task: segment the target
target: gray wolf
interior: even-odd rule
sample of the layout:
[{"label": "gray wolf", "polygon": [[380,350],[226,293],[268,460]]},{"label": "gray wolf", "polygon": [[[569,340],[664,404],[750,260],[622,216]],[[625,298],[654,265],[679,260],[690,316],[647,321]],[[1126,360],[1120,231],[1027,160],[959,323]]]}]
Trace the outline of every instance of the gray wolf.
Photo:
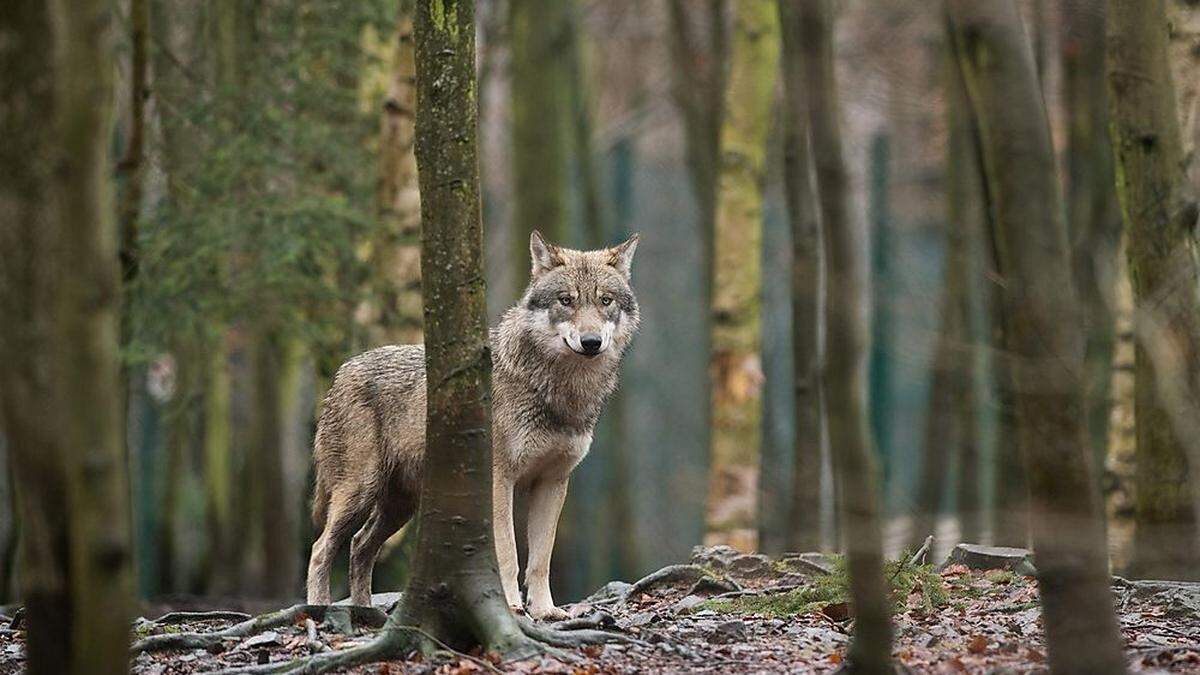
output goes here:
[{"label": "gray wolf", "polygon": [[[596,423],[606,400],[617,387],[619,363],[639,324],[638,305],[630,283],[631,264],[638,241],[637,234],[615,248],[581,251],[554,246],[535,231],[530,239],[531,279],[518,304],[507,310],[490,334],[493,368],[493,519],[498,564],[507,603],[537,619],[558,619],[567,615],[553,603],[549,582],[551,553],[571,471],[588,452]],[[340,367],[324,400],[314,444],[316,474],[313,519],[320,533],[312,548],[307,577],[307,601],[312,604],[330,603],[329,572],[333,557],[352,532],[349,577],[352,603],[370,605],[372,570],[383,543],[413,516],[418,505],[425,441],[426,394],[423,345],[400,345],[376,348],[353,358]],[[528,604],[522,604],[513,521],[513,496],[516,489],[529,490],[528,559],[525,572]]]}]

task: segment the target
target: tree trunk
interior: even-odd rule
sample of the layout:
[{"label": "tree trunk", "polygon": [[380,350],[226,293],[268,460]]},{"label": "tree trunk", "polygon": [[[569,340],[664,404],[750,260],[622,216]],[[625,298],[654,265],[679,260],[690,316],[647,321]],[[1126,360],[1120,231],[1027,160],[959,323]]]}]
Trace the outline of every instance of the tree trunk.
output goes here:
[{"label": "tree trunk", "polygon": [[480,644],[505,653],[525,641],[505,602],[498,575],[491,521],[492,458],[490,404],[491,360],[487,334],[477,156],[474,10],[472,1],[418,2],[416,33],[418,107],[416,123],[416,149],[422,198],[422,236],[427,392],[426,455],[419,512],[417,553],[410,581],[390,625],[415,626],[452,645]]},{"label": "tree trunk", "polygon": [[[951,293],[956,286],[957,312],[962,322],[961,346],[975,344],[976,337],[971,325],[974,311],[973,297],[980,275],[971,271],[980,267],[982,243],[987,224],[980,161],[976,144],[977,136],[957,65],[951,61],[946,75],[948,140],[947,147],[947,204],[948,240],[946,265],[947,291]],[[981,431],[979,419],[982,407],[976,396],[975,378],[979,370],[975,357],[960,347],[957,366],[964,380],[953,404],[955,440],[959,463],[959,474],[957,496],[960,539],[966,542],[981,542],[983,527],[980,470]]]},{"label": "tree trunk", "polygon": [[1102,514],[1087,445],[1080,374],[1083,336],[1072,286],[1069,247],[1050,133],[1031,50],[1014,1],[981,3],[970,0],[951,0],[947,3],[951,37],[979,131],[989,196],[993,206],[1005,306],[1005,336],[1018,416],[1018,436],[1027,471],[1032,510],[1032,531],[1052,671],[1066,673],[1122,673],[1125,669],[1108,576]]},{"label": "tree trunk", "polygon": [[1200,5],[1194,0],[1171,0],[1167,6],[1167,16],[1170,28],[1170,59],[1173,82],[1176,88],[1176,101],[1181,125],[1183,154],[1188,163],[1187,174],[1194,194],[1200,193],[1200,159],[1196,156],[1200,147]]},{"label": "tree trunk", "polygon": [[[509,29],[512,131],[513,189],[514,209],[510,240],[513,264],[522,269],[528,265],[528,244],[531,233],[536,227],[552,242],[568,241],[568,192],[571,119],[569,69],[572,2],[568,0],[509,0]],[[519,296],[521,274],[515,274],[511,298]]]},{"label": "tree trunk", "polygon": [[367,343],[371,345],[420,343],[422,316],[420,261],[420,194],[418,189],[416,159],[413,151],[415,102],[415,68],[413,42],[413,0],[403,0],[399,6],[391,76],[381,119],[378,206],[382,226],[372,248],[369,261],[374,288],[367,303]]},{"label": "tree trunk", "polygon": [[225,342],[222,335],[208,344],[204,362],[203,409],[203,470],[208,539],[208,549],[205,564],[209,592],[228,593],[234,589],[236,564],[233,558],[232,523],[233,517],[232,386]]},{"label": "tree trunk", "polygon": [[19,495],[22,526],[21,575],[28,631],[26,669],[32,675],[74,673],[126,673],[128,665],[129,622],[133,607],[127,475],[121,433],[118,347],[120,282],[115,222],[110,211],[108,151],[114,57],[110,42],[111,7],[99,0],[15,2],[0,14],[0,31],[9,43],[0,54],[0,73],[6,83],[6,114],[0,117],[0,222],[0,310],[5,318],[0,327],[0,397]]},{"label": "tree trunk", "polygon": [[825,0],[795,0],[805,52],[805,77],[809,87],[808,118],[819,196],[826,273],[825,298],[827,337],[825,380],[828,430],[837,474],[841,482],[842,533],[845,539],[852,601],[855,608],[855,632],[848,657],[856,673],[891,673],[891,644],[890,605],[883,577],[881,528],[878,510],[876,461],[871,443],[867,405],[867,356],[869,352],[869,289],[866,258],[867,232],[850,214],[847,175],[841,142],[833,48],[831,7]]},{"label": "tree trunk", "polygon": [[1111,143],[1108,138],[1108,118],[1104,71],[1105,3],[1092,0],[1068,0],[1063,4],[1061,48],[1064,95],[1068,126],[1067,149],[1067,212],[1072,251],[1072,270],[1083,314],[1086,345],[1084,372],[1087,420],[1090,445],[1098,467],[1104,467],[1109,421],[1112,410],[1110,395],[1116,320],[1114,312],[1117,256],[1121,235],[1120,215],[1115,194]]},{"label": "tree trunk", "polygon": [[258,503],[254,511],[260,521],[252,525],[259,530],[263,566],[262,585],[255,590],[266,597],[279,598],[292,597],[300,587],[300,578],[297,505],[292,499],[284,464],[284,427],[286,416],[285,403],[290,396],[287,388],[295,386],[298,349],[277,331],[267,331],[255,338],[256,352],[253,357],[255,405],[255,442],[251,457],[253,481],[256,487]]},{"label": "tree trunk", "polygon": [[1192,232],[1196,222],[1196,204],[1186,176],[1176,104],[1168,60],[1168,27],[1163,0],[1113,0],[1108,35],[1108,74],[1114,151],[1118,169],[1117,191],[1128,234],[1127,256],[1135,302],[1136,357],[1135,412],[1137,440],[1137,521],[1131,574],[1160,578],[1194,578],[1200,565],[1200,542],[1195,509],[1200,461],[1196,435],[1184,425],[1194,421],[1200,386],[1200,301],[1196,294],[1197,274],[1195,241]]},{"label": "tree trunk", "polygon": [[[813,182],[813,161],[806,118],[807,102],[807,85],[804,75],[804,47],[796,5],[788,0],[780,0],[778,4],[782,41],[782,74],[784,86],[784,168],[785,194],[792,235],[792,339],[795,397],[795,427],[792,475],[780,478],[791,483],[789,504],[773,504],[769,493],[763,492],[760,522],[766,524],[772,511],[787,515],[779,534],[772,534],[765,526],[759,531],[763,550],[813,551],[821,546],[820,517],[822,470],[821,363],[818,345],[821,319],[819,294],[821,289],[821,234]],[[773,539],[781,542],[781,546],[770,546]],[[762,482],[767,485],[766,466]]]},{"label": "tree trunk", "polygon": [[[713,244],[722,121],[724,114],[724,97],[728,51],[727,0],[706,0],[701,9],[697,9],[695,0],[669,0],[670,28],[668,37],[672,62],[672,96],[683,123],[685,143],[684,148],[692,191],[697,206],[696,235],[701,242],[700,279],[699,287],[701,307],[712,307]],[[712,412],[710,404],[699,412],[700,442],[707,454],[712,442]],[[712,350],[711,314],[709,315],[696,347],[705,358],[711,358]],[[696,393],[700,401],[712,401],[712,381],[707,377],[702,379],[703,391]]]},{"label": "tree trunk", "polygon": [[770,0],[746,0],[736,5],[728,86],[724,94],[727,113],[721,132],[721,162],[714,229],[712,309],[711,400],[712,431],[710,460],[709,531],[730,535],[753,527],[756,495],[752,486],[757,469],[761,431],[761,258],[763,184],[767,137],[778,65],[778,12]]}]

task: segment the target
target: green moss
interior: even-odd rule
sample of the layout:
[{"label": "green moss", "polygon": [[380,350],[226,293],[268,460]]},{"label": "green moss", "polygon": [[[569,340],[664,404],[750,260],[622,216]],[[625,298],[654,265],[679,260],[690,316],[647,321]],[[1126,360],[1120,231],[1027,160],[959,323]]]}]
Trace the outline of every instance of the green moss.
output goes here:
[{"label": "green moss", "polygon": [[1013,572],[1006,570],[991,570],[984,575],[985,579],[995,585],[1009,585],[1015,581],[1016,576]]},{"label": "green moss", "polygon": [[[777,617],[815,612],[828,605],[850,601],[849,580],[844,557],[838,556],[832,559],[834,568],[832,574],[813,578],[811,584],[783,593],[705,601],[698,608],[733,614],[759,614]],[[885,577],[889,580],[894,606],[902,607],[912,592],[920,593],[923,609],[928,612],[947,603],[949,595],[939,574],[930,565],[909,565],[904,557],[885,564]]]}]

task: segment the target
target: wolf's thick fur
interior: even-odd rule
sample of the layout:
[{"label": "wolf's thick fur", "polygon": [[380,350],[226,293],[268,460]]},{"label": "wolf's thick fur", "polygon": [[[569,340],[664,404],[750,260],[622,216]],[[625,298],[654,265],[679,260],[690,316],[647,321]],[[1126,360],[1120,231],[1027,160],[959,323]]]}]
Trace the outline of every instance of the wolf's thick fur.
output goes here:
[{"label": "wolf's thick fur", "polygon": [[[579,251],[548,245],[536,231],[531,238],[532,279],[519,303],[504,313],[499,326],[491,331],[493,367],[493,510],[498,563],[507,600],[513,607],[522,607],[512,509],[514,488],[529,488],[529,558],[526,571],[528,613],[536,619],[566,616],[552,602],[548,576],[551,553],[570,472],[585,457],[604,401],[616,389],[619,362],[639,323],[638,305],[628,281],[637,236],[612,249]],[[316,481],[313,518],[321,533],[312,548],[307,579],[308,603],[325,605],[330,601],[329,570],[333,557],[352,531],[350,566],[351,601],[358,605],[370,604],[372,567],[384,541],[412,517],[417,506],[424,452],[426,394],[423,345],[403,345],[377,348],[348,360],[339,370],[324,402],[315,440]]]}]

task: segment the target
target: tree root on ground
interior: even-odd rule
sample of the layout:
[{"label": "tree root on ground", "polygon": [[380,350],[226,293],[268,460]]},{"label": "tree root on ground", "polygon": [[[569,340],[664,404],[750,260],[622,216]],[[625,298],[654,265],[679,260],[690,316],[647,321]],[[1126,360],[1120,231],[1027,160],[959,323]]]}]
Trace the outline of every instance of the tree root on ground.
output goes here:
[{"label": "tree root on ground", "polygon": [[[256,665],[241,666],[215,672],[211,675],[319,675],[333,670],[353,667],[375,662],[402,658],[412,651],[418,650],[427,654],[447,653],[454,657],[470,661],[486,670],[496,673],[500,672],[491,661],[466,654],[453,649],[424,630],[413,626],[387,625],[372,641],[340,651],[327,651],[291,661]],[[558,648],[578,648],[589,645],[614,642],[650,647],[648,643],[619,633],[588,628],[566,630],[537,624],[526,616],[514,616],[522,633],[532,641],[522,647],[534,646],[537,653],[546,654],[568,663],[577,662],[579,657]],[[579,625],[602,620],[590,617],[581,621]],[[515,660],[527,659],[530,655],[523,651]]]},{"label": "tree root on ground", "polygon": [[243,612],[218,610],[197,612],[191,611],[176,611],[165,614],[156,619],[139,618],[139,625],[150,628],[157,626],[182,623],[194,621],[215,620],[229,620],[242,621],[252,618],[252,615]]},{"label": "tree root on ground", "polygon": [[618,600],[623,603],[636,596],[662,584],[679,583],[693,583],[705,577],[710,576],[710,572],[701,566],[692,564],[679,564],[666,566],[640,579],[627,589]]},{"label": "tree root on ground", "polygon": [[[331,606],[298,604],[286,609],[256,616],[219,631],[168,633],[152,635],[136,641],[130,649],[134,655],[144,652],[177,649],[206,649],[220,644],[227,639],[245,638],[272,628],[292,625],[303,618],[323,620]],[[373,607],[339,606],[335,608],[349,611],[352,622],[378,628],[386,622],[387,615]]]}]

